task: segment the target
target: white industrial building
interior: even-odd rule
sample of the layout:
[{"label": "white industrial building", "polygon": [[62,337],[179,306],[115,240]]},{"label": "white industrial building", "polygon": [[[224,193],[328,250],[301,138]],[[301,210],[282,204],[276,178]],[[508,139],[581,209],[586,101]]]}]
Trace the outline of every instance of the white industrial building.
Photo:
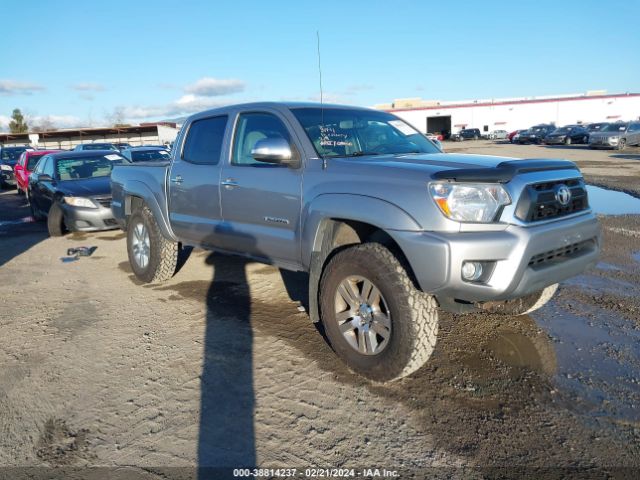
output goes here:
[{"label": "white industrial building", "polygon": [[0,145],[28,145],[41,149],[72,149],[78,144],[99,142],[128,143],[134,146],[149,144],[166,144],[174,141],[179,130],[176,124],[171,122],[159,122],[155,123],[145,123],[134,126],[123,126],[88,128],[63,129],[34,133],[0,133]]},{"label": "white industrial building", "polygon": [[391,112],[407,121],[424,133],[453,133],[465,128],[478,128],[483,134],[495,130],[505,130],[510,131],[527,128],[537,124],[550,123],[559,126],[570,124],[583,124],[595,122],[610,122],[635,120],[640,118],[640,93],[608,94],[604,91],[591,91],[583,94],[558,95],[554,96],[475,100],[469,101],[426,101],[418,98],[400,99],[388,104],[375,105],[375,108]]}]

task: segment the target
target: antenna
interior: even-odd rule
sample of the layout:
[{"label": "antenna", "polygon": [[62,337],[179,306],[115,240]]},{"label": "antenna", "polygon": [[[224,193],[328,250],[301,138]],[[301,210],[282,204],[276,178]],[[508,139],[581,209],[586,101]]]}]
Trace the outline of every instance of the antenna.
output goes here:
[{"label": "antenna", "polygon": [[[323,129],[324,125],[324,120],[323,97],[322,76],[321,65],[320,42],[320,37],[319,30],[317,30],[317,50],[318,62],[319,80],[320,94],[321,126],[321,130]],[[326,158],[322,155],[322,164],[323,170],[327,168],[327,163]],[[324,133],[321,131],[321,137]]]},{"label": "antenna", "polygon": [[317,30],[317,49],[318,63],[319,79],[320,95],[320,99],[321,107],[323,104],[323,95],[322,78],[321,63],[320,42],[320,37],[319,30]]}]

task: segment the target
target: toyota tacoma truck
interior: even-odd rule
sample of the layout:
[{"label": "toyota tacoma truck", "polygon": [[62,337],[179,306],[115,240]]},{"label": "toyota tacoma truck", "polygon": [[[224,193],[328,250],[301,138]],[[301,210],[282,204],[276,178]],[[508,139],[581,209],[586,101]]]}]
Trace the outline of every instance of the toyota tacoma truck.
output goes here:
[{"label": "toyota tacoma truck", "polygon": [[255,103],[221,108],[192,115],[179,131],[169,162],[114,166],[111,179],[113,215],[127,234],[128,258],[135,275],[144,282],[161,282],[174,276],[181,247],[192,246],[248,257],[283,269],[308,272],[309,312],[312,321],[320,321],[333,350],[354,371],[376,382],[393,381],[413,373],[428,360],[436,344],[439,310],[461,313],[484,311],[524,314],[541,307],[553,296],[559,282],[583,272],[597,261],[601,242],[600,226],[589,204],[583,177],[574,163],[564,160],[518,159],[464,154],[445,154],[411,125],[388,112],[335,105],[280,103]]}]

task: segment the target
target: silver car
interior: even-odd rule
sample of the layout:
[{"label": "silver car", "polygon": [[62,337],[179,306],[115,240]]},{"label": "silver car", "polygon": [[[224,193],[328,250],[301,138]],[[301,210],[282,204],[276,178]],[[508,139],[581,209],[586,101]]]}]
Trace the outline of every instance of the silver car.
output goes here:
[{"label": "silver car", "polygon": [[636,146],[640,145],[640,122],[623,122],[611,123],[598,132],[591,133],[589,139],[589,148],[609,148],[623,150],[628,146]]},{"label": "silver car", "polygon": [[495,130],[489,133],[489,139],[506,139],[508,136],[508,132],[505,130]]}]

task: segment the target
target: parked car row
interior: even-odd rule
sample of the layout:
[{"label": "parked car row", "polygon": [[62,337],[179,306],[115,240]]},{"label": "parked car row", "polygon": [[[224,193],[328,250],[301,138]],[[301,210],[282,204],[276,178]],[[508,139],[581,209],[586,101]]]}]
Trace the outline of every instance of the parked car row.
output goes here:
[{"label": "parked car row", "polygon": [[[18,194],[27,194],[29,175],[34,169],[39,160],[45,155],[49,153],[68,151],[69,150],[40,150],[27,146],[0,146],[0,189],[15,187]],[[121,154],[130,161],[134,162],[141,161],[154,161],[167,159],[169,154],[169,147],[165,145],[146,145],[139,147],[134,147],[127,143],[99,143],[78,144],[72,151],[100,151],[105,150]]]},{"label": "parked car row", "polygon": [[628,146],[635,146],[640,145],[640,121],[632,122],[617,122],[613,123],[601,122],[584,125],[567,125],[559,128],[551,124],[539,124],[525,130],[514,130],[505,137],[512,143],[523,144],[539,144],[558,145],[585,144],[592,148],[613,148],[622,150]]}]

